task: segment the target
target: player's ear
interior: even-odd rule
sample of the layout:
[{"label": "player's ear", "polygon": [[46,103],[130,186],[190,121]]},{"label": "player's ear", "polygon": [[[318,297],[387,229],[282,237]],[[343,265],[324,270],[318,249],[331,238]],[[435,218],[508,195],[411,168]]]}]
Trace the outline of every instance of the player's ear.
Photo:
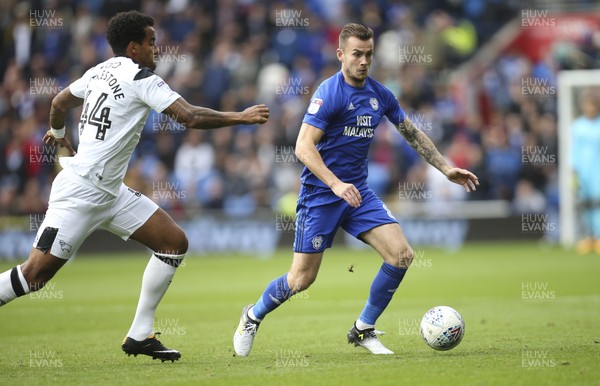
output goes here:
[{"label": "player's ear", "polygon": [[336,50],[336,54],[337,58],[340,62],[343,62],[343,50],[342,52],[341,48],[337,48]]},{"label": "player's ear", "polygon": [[131,55],[136,54],[139,48],[137,43],[133,41],[130,41],[127,47],[126,52]]}]

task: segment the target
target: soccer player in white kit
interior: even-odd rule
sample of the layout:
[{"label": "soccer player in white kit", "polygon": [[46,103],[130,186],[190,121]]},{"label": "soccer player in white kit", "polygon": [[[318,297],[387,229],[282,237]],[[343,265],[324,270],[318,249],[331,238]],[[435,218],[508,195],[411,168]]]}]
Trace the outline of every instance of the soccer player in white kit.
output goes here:
[{"label": "soccer player in white kit", "polygon": [[[106,36],[116,56],[92,68],[53,99],[50,114],[50,129],[44,137],[45,144],[62,146],[69,149],[73,156],[59,159],[63,169],[53,181],[47,213],[34,241],[29,257],[24,263],[0,274],[0,307],[17,297],[42,288],[78,249],[84,240],[97,228],[105,229],[123,238],[136,240],[151,249],[153,253],[143,275],[141,294],[133,322],[122,345],[122,350],[129,355],[144,354],[163,361],[180,359],[181,354],[176,350],[167,348],[157,339],[153,329],[154,314],[188,248],[188,241],[184,232],[167,213],[145,196],[124,185],[123,181],[131,155],[139,140],[141,132],[151,109],[168,115],[189,129],[207,129],[242,124],[261,124],[267,121],[270,112],[265,105],[255,105],[241,112],[222,112],[191,105],[152,72],[156,66],[155,59],[157,52],[153,17],[135,11],[117,14],[109,20]],[[83,105],[79,126],[79,146],[76,154],[65,136],[65,121],[68,110]]]}]

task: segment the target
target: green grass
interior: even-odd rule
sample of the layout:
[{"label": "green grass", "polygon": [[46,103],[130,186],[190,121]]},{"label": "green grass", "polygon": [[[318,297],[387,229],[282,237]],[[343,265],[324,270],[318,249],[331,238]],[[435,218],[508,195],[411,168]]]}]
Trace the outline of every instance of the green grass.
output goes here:
[{"label": "green grass", "polygon": [[[268,261],[241,256],[190,256],[178,273],[156,314],[164,343],[182,351],[182,359],[175,363],[154,361],[147,357],[126,357],[119,347],[132,319],[147,256],[81,256],[64,267],[50,286],[36,294],[37,298],[24,297],[0,309],[0,384],[70,385],[97,384],[342,385],[420,385],[443,384],[470,385],[577,385],[600,384],[600,257],[592,255],[581,257],[558,248],[541,248],[536,244],[470,245],[455,253],[432,249],[416,250],[417,259],[392,302],[378,322],[378,328],[388,333],[381,340],[397,354],[377,357],[347,344],[345,335],[364,305],[371,281],[381,262],[372,251],[356,251],[334,248],[327,252],[317,282],[304,294],[281,307],[263,322],[250,357],[234,357],[231,340],[242,306],[255,301],[269,281],[289,269],[291,254],[284,250]],[[418,334],[418,322],[427,309],[436,305],[449,305],[460,311],[466,322],[466,334],[461,344],[449,352],[436,352],[425,345]],[[1,272],[13,266],[3,261]],[[347,271],[352,263],[354,273]]]}]

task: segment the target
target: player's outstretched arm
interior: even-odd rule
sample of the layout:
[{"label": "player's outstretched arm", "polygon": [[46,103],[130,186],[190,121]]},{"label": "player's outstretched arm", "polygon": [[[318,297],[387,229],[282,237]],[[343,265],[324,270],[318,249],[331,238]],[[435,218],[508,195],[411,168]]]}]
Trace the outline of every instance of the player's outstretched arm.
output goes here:
[{"label": "player's outstretched arm", "polygon": [[267,106],[263,104],[250,107],[241,112],[223,112],[192,105],[182,98],[179,98],[162,112],[166,114],[176,121],[184,125],[188,128],[197,129],[210,129],[241,124],[261,124],[266,122],[269,117],[269,110]]},{"label": "player's outstretched arm", "polygon": [[71,155],[76,154],[70,143],[64,136],[64,131],[66,118],[68,111],[83,104],[83,99],[80,98],[73,95],[67,87],[53,98],[50,111],[50,127],[54,129],[54,133],[50,130],[47,131],[43,138],[44,142],[49,145],[57,145],[67,148]]},{"label": "player's outstretched arm", "polygon": [[430,164],[436,168],[446,176],[451,181],[463,186],[467,192],[476,190],[476,185],[479,185],[478,178],[472,173],[467,170],[458,168],[454,168],[450,167],[427,135],[420,130],[407,118],[397,126],[398,130],[412,147]]},{"label": "player's outstretched arm", "polygon": [[298,159],[318,178],[324,183],[331,188],[336,195],[344,200],[353,207],[357,207],[361,204],[362,198],[357,188],[352,184],[345,183],[338,178],[325,164],[316,147],[324,135],[324,131],[307,123],[303,123],[298,136],[296,144],[295,153]]}]

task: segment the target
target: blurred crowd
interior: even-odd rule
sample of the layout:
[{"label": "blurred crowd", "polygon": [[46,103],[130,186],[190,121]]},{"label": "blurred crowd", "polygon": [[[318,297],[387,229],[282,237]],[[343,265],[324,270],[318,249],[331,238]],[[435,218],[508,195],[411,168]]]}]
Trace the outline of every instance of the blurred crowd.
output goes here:
[{"label": "blurred crowd", "polygon": [[[271,108],[271,119],[262,126],[237,126],[208,131],[188,130],[160,114],[151,113],[129,167],[125,183],[154,200],[178,218],[195,215],[206,209],[219,209],[228,214],[251,215],[258,208],[271,208],[289,212],[298,189],[300,165],[292,149],[310,97],[317,84],[340,69],[335,54],[338,32],[346,22],[359,21],[373,28],[376,34],[375,56],[371,74],[395,93],[408,116],[432,138],[440,150],[454,165],[472,170],[479,176],[481,185],[477,192],[467,197],[439,181],[391,125],[382,125],[376,132],[370,156],[369,181],[374,190],[388,201],[399,200],[398,192],[413,187],[428,188],[447,199],[504,199],[512,202],[516,211],[535,211],[557,202],[557,161],[527,164],[522,158],[524,146],[546,146],[547,155],[557,154],[556,111],[555,94],[542,98],[523,95],[520,81],[525,76],[542,76],[554,83],[558,69],[580,66],[556,53],[538,64],[518,55],[504,55],[485,74],[482,82],[491,113],[487,118],[478,113],[459,119],[455,113],[457,102],[450,91],[448,73],[467,60],[507,22],[519,15],[518,2],[474,0],[455,1],[357,0],[261,1],[255,0],[146,0],[57,1],[5,1],[1,3],[0,32],[0,215],[45,212],[50,185],[57,171],[56,154],[43,146],[41,139],[47,129],[51,98],[90,67],[113,55],[104,37],[107,21],[115,12],[136,9],[154,16],[160,55],[156,73],[191,103],[225,111],[241,110],[255,103],[265,103]],[[73,110],[66,125],[75,145],[80,109]],[[584,48],[590,57],[598,57],[597,39]],[[399,47],[412,47],[399,53]]]}]

